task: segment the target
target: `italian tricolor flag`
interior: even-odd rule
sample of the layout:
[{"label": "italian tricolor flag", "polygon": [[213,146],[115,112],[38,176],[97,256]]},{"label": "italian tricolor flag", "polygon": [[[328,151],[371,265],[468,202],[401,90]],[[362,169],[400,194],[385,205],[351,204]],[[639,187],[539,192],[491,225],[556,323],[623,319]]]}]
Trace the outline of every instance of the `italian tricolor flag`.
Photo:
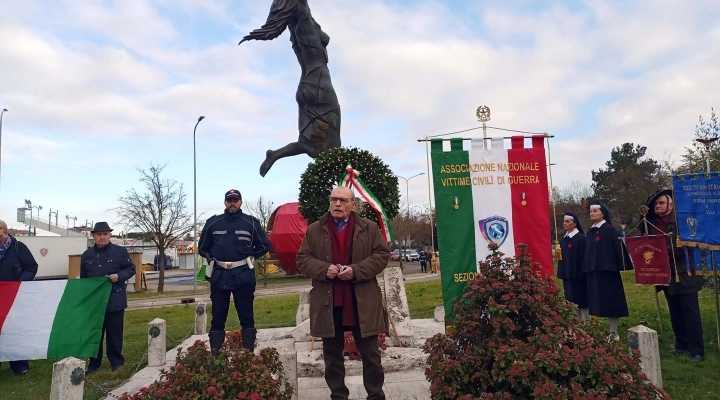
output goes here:
[{"label": "italian tricolor flag", "polygon": [[59,359],[71,356],[81,358],[97,355],[104,318],[112,284],[109,279],[103,277],[68,280],[44,281],[0,282],[0,361],[44,359]]},{"label": "italian tricolor flag", "polygon": [[515,246],[522,243],[527,245],[534,261],[540,263],[545,274],[552,275],[554,268],[552,257],[549,206],[549,192],[543,134],[529,138],[531,146],[525,149],[525,138],[521,136],[511,138],[511,149],[505,149],[503,138],[465,140],[460,138],[447,140],[435,139],[431,140],[431,151],[437,225],[438,246],[442,277],[443,294],[447,319],[452,320],[452,303],[455,298],[461,296],[468,280],[474,279],[480,261],[484,260],[489,253],[488,244],[494,242],[500,246],[500,251],[509,256],[517,253]]}]

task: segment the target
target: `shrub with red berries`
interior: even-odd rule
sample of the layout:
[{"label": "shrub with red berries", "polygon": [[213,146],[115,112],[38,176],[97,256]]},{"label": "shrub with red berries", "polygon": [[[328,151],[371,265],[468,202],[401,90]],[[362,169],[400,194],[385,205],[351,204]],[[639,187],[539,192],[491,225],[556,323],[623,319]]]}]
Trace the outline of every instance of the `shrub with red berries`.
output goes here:
[{"label": "shrub with red berries", "polygon": [[506,257],[491,245],[492,254],[479,264],[479,274],[474,281],[469,282],[462,297],[454,302],[454,329],[450,335],[439,334],[427,340],[423,350],[428,354],[426,373],[433,399],[670,399],[667,394],[646,381],[646,376],[641,372],[638,351],[631,352],[625,344],[608,339],[608,332],[595,323],[583,324],[577,320],[573,311],[549,278],[540,277],[524,247],[520,245],[520,254],[516,257]]},{"label": "shrub with red berries", "polygon": [[212,355],[204,342],[198,340],[186,350],[178,349],[176,364],[162,371],[160,379],[149,386],[141,388],[137,393],[132,394],[124,393],[119,400],[178,400],[183,399],[206,400],[243,399],[254,400],[268,399],[281,400],[290,400],[294,390],[283,374],[283,367],[276,348],[263,348],[258,356],[242,347],[240,330],[228,332],[225,343],[217,357]]}]

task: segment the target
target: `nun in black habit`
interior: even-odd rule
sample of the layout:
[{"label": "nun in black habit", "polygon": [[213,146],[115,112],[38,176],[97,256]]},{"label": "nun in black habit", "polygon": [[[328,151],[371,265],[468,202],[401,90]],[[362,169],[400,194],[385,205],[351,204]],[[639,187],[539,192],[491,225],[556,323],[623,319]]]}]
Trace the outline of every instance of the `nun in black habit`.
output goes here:
[{"label": "nun in black habit", "polygon": [[[606,206],[602,202],[595,201],[590,204],[590,218],[593,224],[586,238],[584,269],[586,273],[589,313],[596,317],[608,317],[612,339],[619,340],[617,333],[617,327],[619,318],[628,316],[629,314],[624,288],[620,272],[625,269],[625,265],[623,253],[617,230],[613,227],[610,214]],[[633,268],[628,262],[628,269]]]},{"label": "nun in black habit", "polygon": [[577,216],[565,211],[563,221],[563,228],[567,231],[561,241],[562,258],[558,263],[557,277],[563,281],[564,294],[567,301],[576,304],[578,308],[575,310],[578,318],[582,321],[590,321],[590,316],[588,308],[587,283],[584,268],[585,246],[585,237],[583,228]]}]

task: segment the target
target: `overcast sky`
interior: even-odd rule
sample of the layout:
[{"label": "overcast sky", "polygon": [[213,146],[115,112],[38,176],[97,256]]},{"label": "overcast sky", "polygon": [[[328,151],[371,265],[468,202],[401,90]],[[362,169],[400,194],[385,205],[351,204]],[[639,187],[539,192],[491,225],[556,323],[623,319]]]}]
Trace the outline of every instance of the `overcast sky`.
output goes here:
[{"label": "overcast sky", "polygon": [[[42,215],[58,209],[62,225],[67,214],[84,220],[118,221],[111,209],[125,190],[138,183],[137,167],[147,167],[151,162],[168,163],[165,176],[184,183],[192,209],[193,171],[192,129],[199,115],[206,115],[197,132],[198,210],[209,215],[221,212],[224,191],[239,188],[246,202],[264,195],[277,205],[297,200],[300,176],[310,159],[304,155],[278,161],[264,179],[257,172],[268,148],[278,148],[298,138],[296,92],[300,71],[286,32],[275,41],[238,43],[242,36],[265,22],[272,1],[208,0],[0,0],[0,107],[9,109],[3,121],[0,217],[12,223],[25,198],[43,207]],[[474,109],[483,104],[492,108],[491,126],[552,133],[553,178],[560,187],[576,180],[590,184],[590,170],[602,167],[613,147],[629,141],[646,145],[654,158],[678,157],[693,138],[698,116],[719,105],[720,1],[512,1],[309,0],[315,18],[332,39],[328,48],[330,73],[342,107],[342,145],[361,147],[383,158],[396,174],[407,177],[426,170],[425,147],[416,138],[479,126]],[[410,180],[410,199],[413,204],[428,204],[428,181],[423,177]]]}]

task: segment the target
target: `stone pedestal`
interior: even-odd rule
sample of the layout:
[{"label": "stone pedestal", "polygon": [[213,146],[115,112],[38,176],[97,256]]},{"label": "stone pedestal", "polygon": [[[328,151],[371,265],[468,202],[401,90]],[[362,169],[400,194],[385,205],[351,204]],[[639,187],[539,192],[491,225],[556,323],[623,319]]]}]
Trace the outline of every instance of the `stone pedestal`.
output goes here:
[{"label": "stone pedestal", "polygon": [[657,332],[643,325],[639,325],[628,329],[628,344],[631,349],[636,349],[640,351],[640,358],[642,370],[648,378],[648,380],[658,388],[662,388],[661,366]]},{"label": "stone pedestal", "polygon": [[[400,346],[405,343],[412,347],[414,343],[414,333],[409,311],[408,303],[401,269],[397,267],[385,268],[384,275],[384,293],[391,320],[388,334],[388,338],[393,345]],[[396,334],[398,336],[401,343],[397,343]]]},{"label": "stone pedestal", "polygon": [[434,311],[434,317],[435,321],[440,322],[444,322],[445,316],[445,307],[443,306],[437,306]]},{"label": "stone pedestal", "polygon": [[294,393],[291,400],[297,400],[299,390],[298,377],[297,353],[294,349],[282,348],[278,348],[279,357],[284,369],[284,374],[289,383],[294,387]]},{"label": "stone pedestal", "polygon": [[153,367],[164,366],[166,362],[166,321],[162,319],[157,318],[149,323],[148,334],[148,366]]},{"label": "stone pedestal", "polygon": [[53,364],[50,400],[83,400],[85,361],[73,357],[69,357]]},{"label": "stone pedestal", "polygon": [[207,307],[205,302],[196,302],[195,312],[194,331],[194,335],[199,335],[207,333]]},{"label": "stone pedestal", "polygon": [[296,315],[296,326],[298,326],[304,322],[305,320],[309,319],[309,295],[311,288],[308,288],[301,291],[299,296],[300,296],[298,309]]}]

